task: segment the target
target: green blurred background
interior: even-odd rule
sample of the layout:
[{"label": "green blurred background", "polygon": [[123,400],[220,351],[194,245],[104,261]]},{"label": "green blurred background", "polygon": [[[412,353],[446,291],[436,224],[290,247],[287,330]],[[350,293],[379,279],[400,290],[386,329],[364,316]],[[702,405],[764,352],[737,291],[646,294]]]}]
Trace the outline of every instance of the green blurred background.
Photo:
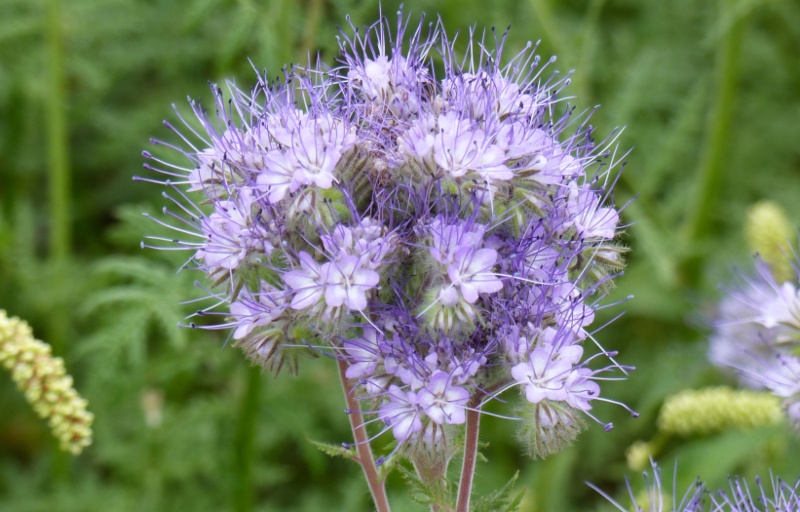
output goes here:
[{"label": "green blurred background", "polygon": [[[158,231],[140,212],[161,209],[160,187],[133,183],[150,137],[168,137],[161,119],[175,120],[170,103],[186,112],[186,95],[211,103],[207,83],[233,78],[245,90],[255,81],[254,65],[276,76],[282,66],[318,52],[327,63],[335,57],[337,25],[363,25],[378,18],[377,2],[258,0],[0,0],[0,307],[31,322],[37,335],[63,356],[96,417],[94,444],[76,459],[57,453],[46,424],[38,420],[6,374],[0,375],[0,511],[135,511],[214,510],[257,511],[370,510],[369,497],[357,465],[329,458],[308,444],[307,438],[336,444],[350,438],[334,364],[323,360],[304,360],[298,376],[283,374],[277,379],[250,367],[238,351],[224,347],[225,334],[176,328],[193,307],[179,302],[202,295],[191,272],[175,273],[184,255],[138,249],[142,235]],[[625,451],[636,439],[652,439],[663,398],[680,390],[730,382],[705,361],[707,319],[732,266],[751,263],[741,232],[747,208],[758,199],[771,199],[783,206],[796,227],[800,220],[800,3],[787,0],[577,0],[431,1],[405,1],[406,13],[440,15],[449,31],[510,25],[509,54],[540,38],[543,58],[556,54],[561,72],[576,69],[570,90],[579,108],[603,105],[592,121],[601,135],[626,124],[619,147],[633,149],[615,192],[618,205],[638,196],[624,211],[630,265],[607,302],[634,295],[635,299],[602,312],[596,326],[626,310],[625,315],[597,335],[606,348],[620,350],[620,362],[638,367],[628,381],[604,385],[604,395],[627,403],[642,414],[636,421],[620,408],[601,403],[594,411],[616,427],[610,434],[592,423],[572,447],[544,461],[529,461],[516,439],[514,422],[486,417],[482,431],[486,460],[478,464],[477,493],[500,488],[519,469],[524,511],[608,510],[609,505],[583,483],[588,480],[619,496],[626,473],[642,480],[625,466]],[[698,474],[712,486],[725,485],[728,474],[776,474],[794,482],[800,471],[800,443],[787,426],[670,440],[658,456],[669,484],[676,457],[680,494]],[[390,479],[390,494],[397,511],[425,510],[409,499],[399,478]],[[384,12],[394,13],[398,3],[385,1]]]}]

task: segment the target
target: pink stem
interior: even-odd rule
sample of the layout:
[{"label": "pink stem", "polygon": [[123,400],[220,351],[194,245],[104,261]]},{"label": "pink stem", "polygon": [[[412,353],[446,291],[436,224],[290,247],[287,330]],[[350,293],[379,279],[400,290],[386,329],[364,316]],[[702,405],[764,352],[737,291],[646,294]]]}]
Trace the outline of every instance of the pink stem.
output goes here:
[{"label": "pink stem", "polygon": [[353,389],[346,376],[347,364],[341,359],[338,363],[340,380],[346,400],[349,418],[357,452],[356,460],[361,466],[370,489],[377,512],[391,512],[384,484],[379,475],[370,446],[359,405],[353,394]]},{"label": "pink stem", "polygon": [[479,408],[475,407],[466,411],[466,435],[462,470],[459,484],[458,497],[456,508],[456,512],[469,512],[470,499],[477,455],[479,432],[480,413]]}]

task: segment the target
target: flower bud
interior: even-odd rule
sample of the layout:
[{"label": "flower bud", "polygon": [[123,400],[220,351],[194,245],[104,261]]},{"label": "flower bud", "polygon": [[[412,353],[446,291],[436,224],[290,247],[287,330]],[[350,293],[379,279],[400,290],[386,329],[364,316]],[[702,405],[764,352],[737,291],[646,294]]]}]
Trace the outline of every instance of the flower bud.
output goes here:
[{"label": "flower bud", "polygon": [[553,401],[542,401],[523,411],[522,415],[522,427],[518,435],[520,439],[527,447],[530,457],[534,459],[545,458],[550,455],[559,452],[571,444],[584,427],[584,423],[572,408]]}]

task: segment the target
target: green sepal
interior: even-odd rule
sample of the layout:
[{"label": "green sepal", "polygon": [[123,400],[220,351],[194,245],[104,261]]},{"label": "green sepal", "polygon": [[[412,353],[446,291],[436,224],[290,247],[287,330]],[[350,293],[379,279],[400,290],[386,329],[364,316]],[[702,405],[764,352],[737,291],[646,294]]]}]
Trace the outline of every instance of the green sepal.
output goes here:
[{"label": "green sepal", "polygon": [[519,410],[519,415],[522,419],[518,434],[518,438],[527,448],[529,455],[532,459],[543,459],[552,454],[559,452],[572,443],[579,433],[585,426],[583,421],[574,409],[562,402],[545,400],[536,404],[527,404]]},{"label": "green sepal", "polygon": [[320,196],[322,200],[322,204],[318,205],[320,218],[324,219],[326,227],[331,227],[336,224],[342,222],[348,222],[351,218],[352,214],[343,193],[339,188],[332,187],[327,189],[322,189]]},{"label": "green sepal", "polygon": [[385,481],[389,474],[398,467],[398,462],[401,457],[393,456],[384,460],[383,464],[381,464],[378,468],[379,477],[384,481]]}]

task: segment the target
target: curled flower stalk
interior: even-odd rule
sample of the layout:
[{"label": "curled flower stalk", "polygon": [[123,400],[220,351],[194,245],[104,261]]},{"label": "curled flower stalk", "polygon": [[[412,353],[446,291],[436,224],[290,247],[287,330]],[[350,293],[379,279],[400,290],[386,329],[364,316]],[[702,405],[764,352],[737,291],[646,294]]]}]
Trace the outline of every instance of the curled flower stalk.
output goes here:
[{"label": "curled flower stalk", "polygon": [[[611,202],[618,161],[614,135],[596,143],[588,112],[577,113],[558,96],[569,77],[544,76],[553,60],[542,64],[533,43],[508,60],[503,50],[507,36],[470,34],[464,58],[439,22],[411,25],[401,12],[395,27],[385,18],[365,29],[341,33],[339,66],[312,65],[289,69],[280,81],[261,80],[252,92],[214,86],[215,107],[207,110],[192,102],[195,119],[176,131],[180,145],[154,140],[157,150],[145,153],[148,168],[167,178],[138,178],[164,185],[173,204],[157,222],[173,227],[182,237],[144,245],[188,251],[186,267],[198,269],[214,280],[213,305],[197,315],[224,319],[208,328],[230,328],[235,341],[255,363],[277,370],[304,346],[337,358],[344,370],[350,412],[365,417],[353,429],[376,423],[373,437],[391,432],[396,448],[376,460],[376,466],[397,455],[419,463],[418,473],[444,475],[462,430],[475,449],[482,406],[515,387],[528,402],[518,417],[538,457],[558,451],[575,437],[600,396],[600,381],[628,371],[597,343],[590,328],[603,293],[622,268],[625,249],[616,242],[621,212]],[[466,511],[472,479],[464,475],[457,509]],[[170,150],[183,159],[182,164],[160,154]],[[371,439],[358,431],[358,450]],[[362,467],[373,459],[359,450]],[[434,504],[447,511],[453,504]]]},{"label": "curled flower stalk", "polygon": [[60,448],[76,456],[91,443],[92,436],[91,425],[94,417],[87,409],[87,403],[74,389],[72,379],[66,372],[63,360],[52,356],[51,348],[47,343],[34,339],[30,326],[16,317],[9,318],[4,310],[0,310],[0,364],[10,372],[14,381],[38,415],[47,420],[54,435],[59,440]]}]

